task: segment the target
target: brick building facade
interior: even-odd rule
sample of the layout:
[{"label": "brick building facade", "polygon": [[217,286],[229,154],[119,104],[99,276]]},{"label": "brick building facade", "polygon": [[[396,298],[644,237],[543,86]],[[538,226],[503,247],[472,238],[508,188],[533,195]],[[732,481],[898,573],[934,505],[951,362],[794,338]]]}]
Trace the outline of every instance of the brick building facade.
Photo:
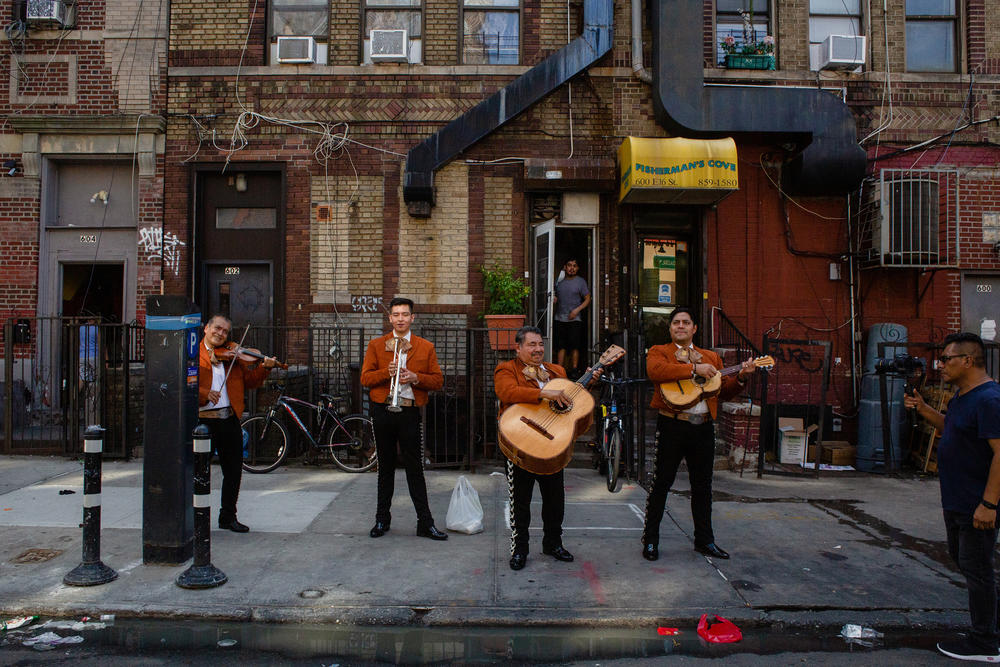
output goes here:
[{"label": "brick building facade", "polygon": [[[105,128],[103,153],[138,155],[141,227],[160,223],[170,261],[150,261],[139,252],[135,302],[162,277],[166,293],[188,293],[207,310],[229,310],[235,319],[300,326],[340,323],[382,326],[377,302],[400,294],[414,298],[425,320],[475,328],[484,305],[480,266],[500,264],[523,270],[539,295],[568,256],[578,256],[595,298],[588,322],[589,343],[597,346],[608,332],[642,331],[649,343],[663,337],[662,316],[679,302],[702,312],[704,345],[720,310],[758,346],[764,335],[831,342],[831,390],[825,401],[851,421],[866,330],[876,322],[906,325],[911,340],[933,342],[957,327],[988,331],[988,304],[976,290],[1000,291],[997,246],[1000,80],[1000,17],[986,11],[986,0],[945,0],[935,14],[907,16],[905,0],[884,3],[759,0],[747,35],[737,0],[637,0],[641,40],[633,40],[631,2],[616,3],[602,19],[598,3],[543,0],[465,5],[461,2],[353,3],[174,0],[164,63],[159,59],[155,29],[143,40],[111,27],[112,16],[81,2],[79,31],[25,40],[19,61],[29,76],[38,62],[67,101],[66,64],[76,58],[76,106],[42,96],[30,105],[31,79],[8,96],[3,157],[17,160],[22,173],[0,181],[4,252],[19,265],[4,296],[8,313],[43,311],[33,278],[44,263],[37,157],[75,152],[44,147],[46,134],[23,124],[32,113],[136,114],[116,132]],[[686,137],[736,137],[739,177],[738,190],[715,203],[691,203],[691,191],[635,204],[620,203],[618,148],[627,137],[677,137],[665,77],[679,75],[665,66],[683,40],[695,40],[693,67],[708,92],[752,93],[744,114],[726,110],[731,125],[706,125]],[[845,191],[813,176],[811,193],[781,186],[825,128],[809,128],[810,105],[794,115],[805,125],[776,129],[767,123],[784,102],[766,102],[774,91],[818,91],[849,111],[867,160],[864,183]],[[513,119],[468,112],[503,89],[499,109],[539,67],[560,58],[568,42],[610,29],[609,52],[548,89]],[[435,148],[456,155],[434,166],[432,197],[412,196],[408,154],[457,118],[456,132],[482,131],[475,141]],[[721,44],[731,35],[737,52],[749,41],[772,50],[764,35],[774,35],[773,69],[747,69],[739,58],[726,63]],[[924,231],[935,216],[933,244],[900,247],[881,232],[904,218]],[[405,28],[402,56],[371,59],[372,39]],[[823,40],[830,34],[851,37],[847,63],[823,63]],[[843,162],[821,150],[809,157],[832,182],[845,179]],[[551,223],[552,267],[539,252],[538,226]],[[663,247],[676,263],[668,275],[645,264]],[[815,401],[789,373],[785,402]],[[671,25],[669,15],[696,12],[701,31]],[[131,78],[115,59],[139,47]],[[938,216],[921,213],[919,203],[933,199]],[[155,149],[132,149],[133,132]],[[532,319],[546,314],[535,298]]]}]

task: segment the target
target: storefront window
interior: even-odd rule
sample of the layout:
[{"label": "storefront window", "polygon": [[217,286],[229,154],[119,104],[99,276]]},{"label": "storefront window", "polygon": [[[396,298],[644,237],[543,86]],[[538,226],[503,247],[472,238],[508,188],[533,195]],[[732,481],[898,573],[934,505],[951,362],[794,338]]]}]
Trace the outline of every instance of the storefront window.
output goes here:
[{"label": "storefront window", "polygon": [[650,346],[670,342],[668,318],[673,309],[680,305],[692,305],[687,303],[689,292],[689,247],[687,242],[674,238],[663,237],[659,238],[645,238],[641,240],[641,269],[639,275],[639,289],[638,302],[646,345]]}]

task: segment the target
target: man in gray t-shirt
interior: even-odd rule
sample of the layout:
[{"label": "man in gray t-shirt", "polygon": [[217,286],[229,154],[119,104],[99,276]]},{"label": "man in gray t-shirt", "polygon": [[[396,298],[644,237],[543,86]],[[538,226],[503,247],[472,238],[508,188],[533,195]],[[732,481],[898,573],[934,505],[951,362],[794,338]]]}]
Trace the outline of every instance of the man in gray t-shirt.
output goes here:
[{"label": "man in gray t-shirt", "polygon": [[[557,352],[556,364],[568,369],[580,369],[580,351],[586,344],[586,326],[580,314],[591,302],[590,294],[586,281],[578,275],[579,265],[576,259],[570,257],[562,268],[566,276],[555,287],[554,301],[555,305],[554,322],[554,341]],[[566,351],[570,351],[570,364],[565,364]]]}]

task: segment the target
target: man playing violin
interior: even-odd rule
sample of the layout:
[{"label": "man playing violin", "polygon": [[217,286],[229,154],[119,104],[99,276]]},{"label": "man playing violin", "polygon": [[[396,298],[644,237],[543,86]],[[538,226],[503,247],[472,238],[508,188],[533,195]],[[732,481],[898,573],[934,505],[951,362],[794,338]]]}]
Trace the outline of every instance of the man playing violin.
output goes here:
[{"label": "man playing violin", "polygon": [[[538,483],[542,500],[542,517],[543,529],[542,552],[560,561],[572,562],[575,557],[563,546],[561,538],[565,507],[564,470],[548,475],[531,473],[507,459],[507,476],[510,498],[511,552],[509,565],[512,570],[522,570],[526,565],[529,543],[530,507],[534,484]],[[567,374],[561,365],[544,362],[545,346],[541,330],[533,326],[524,326],[516,333],[517,355],[515,359],[498,364],[495,370],[494,381],[496,395],[500,402],[500,414],[514,403],[536,403],[547,398],[562,408],[571,404],[571,398],[564,390],[543,388],[551,378],[566,378]],[[592,381],[597,381],[602,371],[596,370]]]},{"label": "man playing violin", "polygon": [[378,486],[375,522],[369,533],[372,538],[380,537],[390,530],[392,500],[394,489],[397,447],[404,466],[409,493],[417,515],[416,535],[435,540],[447,540],[447,534],[437,529],[430,510],[423,470],[423,449],[420,408],[427,404],[429,391],[439,390],[443,385],[443,375],[438,363],[434,346],[430,341],[413,335],[410,329],[414,320],[413,301],[397,296],[389,303],[389,320],[393,331],[371,341],[367,347],[361,374],[361,384],[369,388],[378,461]]},{"label": "man playing violin", "polygon": [[[249,528],[237,520],[237,502],[242,476],[242,451],[243,437],[240,421],[244,407],[244,390],[261,386],[276,363],[275,358],[265,357],[261,360],[247,361],[232,353],[237,344],[228,342],[232,321],[221,315],[213,315],[204,327],[204,335],[200,346],[199,365],[199,421],[210,429],[213,452],[217,454],[223,476],[218,524],[220,528],[242,533],[248,532]],[[230,357],[226,362],[220,356]]]},{"label": "man playing violin", "polygon": [[[740,392],[755,367],[751,360],[743,363],[737,375],[724,378],[718,396],[702,400],[686,410],[675,410],[666,403],[658,389],[653,396],[650,406],[659,410],[657,446],[654,463],[654,474],[647,499],[642,544],[642,556],[651,562],[658,559],[659,526],[664,512],[667,495],[673,483],[681,460],[686,460],[691,488],[691,508],[694,525],[694,549],[703,554],[727,560],[730,555],[715,544],[711,517],[712,479],[714,464],[714,420],[717,414],[719,400],[727,400]],[[692,341],[697,329],[692,311],[680,306],[671,313],[669,326],[672,343],[650,347],[647,356],[647,377],[656,384],[701,376],[707,380],[718,374],[723,365],[716,352],[694,346]]]}]

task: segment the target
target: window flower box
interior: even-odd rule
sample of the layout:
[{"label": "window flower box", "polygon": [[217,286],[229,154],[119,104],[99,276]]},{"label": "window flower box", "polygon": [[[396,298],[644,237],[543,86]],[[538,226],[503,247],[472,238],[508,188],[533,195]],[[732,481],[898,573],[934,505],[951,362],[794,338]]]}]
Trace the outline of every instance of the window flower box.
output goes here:
[{"label": "window flower box", "polygon": [[742,69],[771,70],[775,70],[775,59],[773,54],[726,54],[725,59],[725,66],[729,69]]}]

